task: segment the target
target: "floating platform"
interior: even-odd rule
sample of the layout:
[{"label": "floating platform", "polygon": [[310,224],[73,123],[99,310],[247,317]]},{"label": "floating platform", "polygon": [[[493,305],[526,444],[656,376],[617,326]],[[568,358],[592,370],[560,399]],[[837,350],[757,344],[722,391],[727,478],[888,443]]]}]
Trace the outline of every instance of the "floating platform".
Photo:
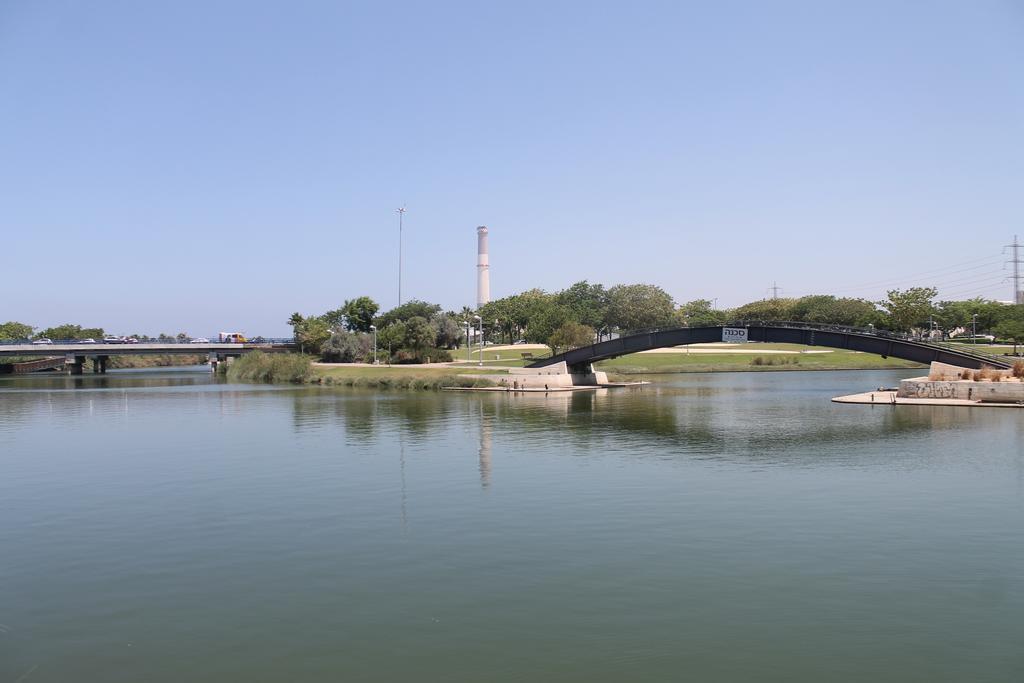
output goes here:
[{"label": "floating platform", "polygon": [[504,386],[482,387],[441,387],[446,391],[464,391],[536,394],[559,393],[566,392],[591,391],[600,389],[634,387],[650,384],[647,380],[637,382],[609,383],[591,385],[551,386],[547,388],[539,387],[522,387]]},{"label": "floating platform", "polygon": [[845,396],[836,397],[831,400],[838,403],[869,405],[909,405],[975,407],[1024,408],[1024,403],[990,402],[951,398],[921,398],[899,397],[896,391],[877,391],[867,392]]}]

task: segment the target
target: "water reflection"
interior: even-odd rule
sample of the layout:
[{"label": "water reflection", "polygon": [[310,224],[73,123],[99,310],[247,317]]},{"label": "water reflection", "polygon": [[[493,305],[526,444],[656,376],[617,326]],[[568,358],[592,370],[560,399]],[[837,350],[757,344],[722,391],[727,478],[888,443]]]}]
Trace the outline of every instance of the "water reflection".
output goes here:
[{"label": "water reflection", "polygon": [[[86,669],[95,680],[201,680],[283,680],[294,676],[295,661],[326,662],[304,678],[407,680],[462,666],[452,680],[570,678],[582,680],[665,679],[705,657],[715,665],[694,674],[699,680],[743,680],[824,654],[793,680],[837,680],[871,660],[893,668],[908,627],[922,636],[894,679],[913,677],[924,659],[954,668],[968,649],[980,654],[949,678],[969,679],[980,666],[1019,661],[1020,621],[1020,413],[1004,410],[839,406],[828,401],[834,395],[893,381],[894,375],[798,373],[783,378],[683,377],[640,390],[534,395],[354,391],[330,387],[252,386],[110,377],[102,384],[0,388],[0,544],[6,601],[1,621],[17,630],[18,645],[0,631],[0,680],[18,680],[40,660],[47,680],[75,680]],[[722,672],[737,647],[752,654],[750,670]],[[125,634],[141,634],[129,651]]]},{"label": "water reflection", "polygon": [[486,489],[490,484],[492,461],[492,425],[489,417],[485,415],[483,408],[483,403],[480,403],[479,424],[480,437],[479,446],[479,469],[481,486]]}]

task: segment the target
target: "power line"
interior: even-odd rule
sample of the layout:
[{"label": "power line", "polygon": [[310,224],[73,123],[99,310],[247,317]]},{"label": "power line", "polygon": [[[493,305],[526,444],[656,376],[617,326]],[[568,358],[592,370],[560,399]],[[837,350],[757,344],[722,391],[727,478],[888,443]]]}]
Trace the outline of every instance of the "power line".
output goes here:
[{"label": "power line", "polygon": [[[977,268],[986,265],[994,259],[998,260],[998,257],[991,255],[987,255],[951,264],[944,266],[908,274],[906,277],[912,278],[932,275],[974,264],[981,264]],[[889,278],[879,279],[881,280],[868,281],[849,286],[854,287],[862,285],[868,286],[893,281]]]},{"label": "power line", "polygon": [[983,280],[947,288],[938,288],[940,293],[941,297],[946,298],[957,296],[961,296],[966,293],[976,293],[989,292],[1005,283],[1007,278],[1003,277],[999,277],[993,279]]},{"label": "power line", "polygon": [[1006,248],[1012,248],[1013,258],[1006,263],[1013,265],[1013,275],[1012,277],[1014,289],[1013,301],[1017,304],[1024,304],[1024,292],[1022,292],[1020,281],[1021,279],[1020,270],[1020,266],[1022,262],[1019,255],[1020,244],[1017,235],[1015,235],[1013,243],[1009,245],[1004,245],[1004,254]]},{"label": "power line", "polygon": [[903,276],[897,279],[880,280],[870,283],[839,288],[833,291],[843,292],[871,290],[881,287],[891,287],[906,284],[914,284],[925,278],[935,278],[983,269],[992,267],[1001,263],[1001,259],[992,259],[992,257],[986,257],[986,262],[968,267],[951,270],[952,266],[941,269]]},{"label": "power line", "polygon": [[402,302],[402,240],[403,222],[404,214],[406,210],[404,206],[396,210],[399,215],[399,234],[398,285],[398,305],[401,306]]}]

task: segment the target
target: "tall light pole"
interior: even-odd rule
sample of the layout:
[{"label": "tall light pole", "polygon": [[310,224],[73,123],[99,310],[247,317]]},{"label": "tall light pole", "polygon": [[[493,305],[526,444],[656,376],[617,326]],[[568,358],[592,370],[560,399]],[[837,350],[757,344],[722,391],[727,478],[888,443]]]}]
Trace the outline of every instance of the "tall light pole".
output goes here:
[{"label": "tall light pole", "polygon": [[473,317],[478,323],[479,349],[479,356],[478,365],[483,367],[483,348],[482,319],[480,315],[474,315]]},{"label": "tall light pole", "polygon": [[373,333],[373,345],[374,365],[380,364],[377,357],[377,327],[371,324],[370,328]]},{"label": "tall light pole", "polygon": [[977,314],[972,314],[972,344],[976,344],[977,340],[976,325]]},{"label": "tall light pole", "polygon": [[471,361],[471,353],[470,330],[470,323],[468,320],[464,320],[463,324],[465,328],[466,333],[467,347],[467,361]]},{"label": "tall light pole", "polygon": [[402,295],[401,291],[402,279],[402,237],[404,212],[406,211],[405,207],[401,207],[396,210],[399,216],[399,249],[398,272],[398,305],[402,305]]}]

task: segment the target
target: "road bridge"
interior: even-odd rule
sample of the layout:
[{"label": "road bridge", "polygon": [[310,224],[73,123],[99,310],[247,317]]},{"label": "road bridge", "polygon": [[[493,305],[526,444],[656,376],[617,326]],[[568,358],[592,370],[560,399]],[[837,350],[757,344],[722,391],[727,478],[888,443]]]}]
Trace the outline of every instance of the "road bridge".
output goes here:
[{"label": "road bridge", "polygon": [[213,364],[254,351],[273,352],[295,351],[297,347],[291,340],[261,343],[185,342],[109,343],[84,343],[69,341],[46,344],[18,343],[0,343],[0,359],[14,357],[47,357],[62,356],[71,374],[82,374],[87,360],[93,360],[93,372],[104,373],[109,357],[117,355],[206,355]]},{"label": "road bridge", "polygon": [[693,344],[732,341],[787,343],[826,347],[868,353],[926,364],[936,361],[966,368],[978,369],[982,367],[1009,368],[1013,363],[1006,358],[963,349],[952,345],[918,340],[874,330],[780,322],[762,322],[752,323],[738,322],[723,326],[676,328],[639,333],[578,348],[530,363],[527,367],[540,368],[565,362],[570,373],[584,375],[592,373],[592,363],[642,351]]}]

